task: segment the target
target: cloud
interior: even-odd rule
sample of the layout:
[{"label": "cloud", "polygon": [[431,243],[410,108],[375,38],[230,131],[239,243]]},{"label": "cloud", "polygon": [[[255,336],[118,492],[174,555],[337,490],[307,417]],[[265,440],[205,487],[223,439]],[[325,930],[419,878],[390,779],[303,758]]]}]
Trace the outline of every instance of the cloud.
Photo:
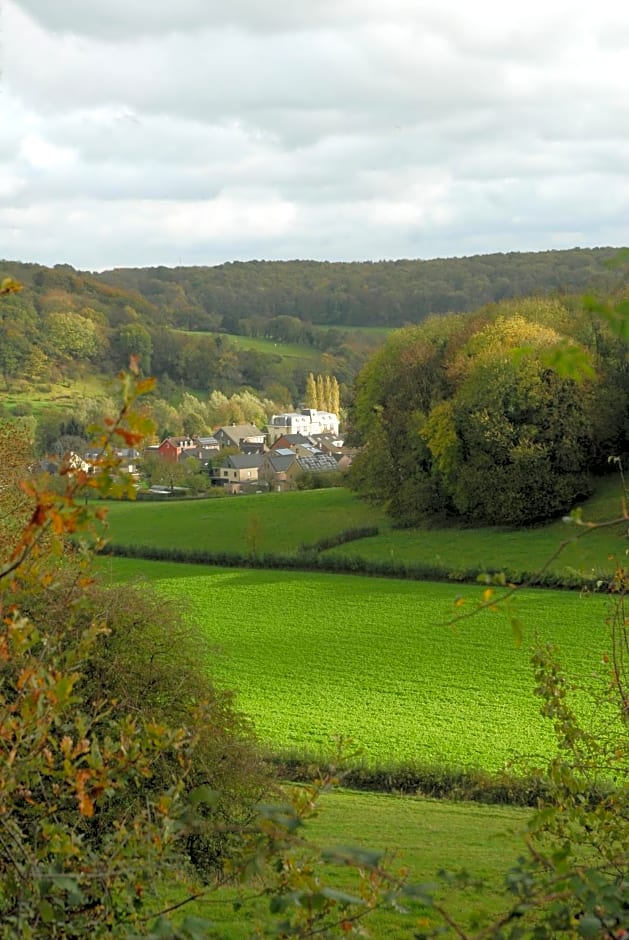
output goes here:
[{"label": "cloud", "polygon": [[307,257],[348,259],[446,255],[490,251],[600,244],[628,243],[628,195],[625,179],[629,150],[626,135],[629,108],[624,78],[629,16],[622,5],[532,1],[518,10],[484,0],[472,5],[433,0],[317,0],[311,3],[247,0],[134,0],[63,0],[6,0],[2,10],[3,132],[0,139],[0,226],[6,256],[100,268],[113,264],[208,263],[247,257]]}]

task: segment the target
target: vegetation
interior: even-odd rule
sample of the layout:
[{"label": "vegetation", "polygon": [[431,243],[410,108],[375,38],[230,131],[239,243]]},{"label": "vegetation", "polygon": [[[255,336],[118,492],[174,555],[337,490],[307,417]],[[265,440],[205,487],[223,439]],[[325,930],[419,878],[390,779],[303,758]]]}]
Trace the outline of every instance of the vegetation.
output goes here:
[{"label": "vegetation", "polygon": [[[178,669],[169,677],[170,643],[187,650],[187,633],[168,636],[168,650],[154,648],[164,631],[150,629],[151,614],[143,611],[133,624],[135,599],[126,594],[116,608],[117,587],[97,589],[82,562],[101,541],[102,506],[96,510],[96,527],[89,527],[90,506],[77,498],[87,490],[130,495],[129,481],[114,482],[113,444],[137,444],[149,425],[132,407],[136,396],[153,384],[125,378],[122,407],[100,434],[101,473],[90,477],[64,463],[65,490],[58,495],[39,479],[23,480],[24,524],[4,537],[0,568],[0,709],[2,713],[0,776],[0,909],[2,934],[7,937],[155,936],[194,939],[215,931],[208,919],[186,916],[179,926],[159,914],[161,885],[183,879],[184,894],[173,903],[186,906],[194,896],[212,894],[220,883],[217,872],[245,877],[255,873],[278,936],[360,935],[365,915],[384,905],[411,909],[414,937],[458,936],[512,940],[575,937],[615,940],[626,935],[629,855],[628,831],[627,662],[626,572],[620,566],[609,586],[607,652],[594,651],[591,667],[583,659],[594,628],[587,616],[577,649],[573,647],[579,627],[577,608],[569,610],[571,631],[560,661],[555,643],[545,641],[546,609],[523,611],[538,622],[539,637],[533,650],[534,692],[554,734],[557,748],[546,767],[548,793],[527,826],[526,852],[505,874],[506,899],[498,916],[465,924],[444,903],[437,885],[410,882],[406,871],[394,872],[382,851],[338,846],[322,850],[300,839],[297,831],[331,776],[305,787],[284,787],[284,805],[253,807],[246,793],[249,774],[238,783],[238,758],[221,781],[223,754],[235,744],[251,755],[246,722],[240,724],[229,697],[218,694],[200,702],[204,682],[180,683]],[[302,648],[309,655],[308,676],[321,655],[321,634],[341,665],[358,643],[329,616],[315,635],[303,633],[304,619],[279,618],[276,591],[274,617],[248,633],[258,644],[258,663],[265,664],[257,633],[280,661],[285,652],[288,625],[301,644],[284,665],[283,676],[301,671]],[[398,662],[416,647],[425,653],[416,670],[419,679],[438,648],[440,680],[449,657],[453,679],[474,690],[469,655],[458,659],[440,630],[397,639],[408,619],[408,607],[389,637]],[[473,650],[495,605],[508,612],[512,638],[528,641],[510,588],[501,600],[488,585],[480,602],[448,619]],[[371,622],[363,607],[360,667],[372,672],[359,691],[364,699],[396,673],[369,659],[384,618]],[[509,660],[494,631],[483,658],[495,666],[492,684],[479,685],[484,702],[501,694]],[[357,874],[353,891],[331,888],[321,874],[321,860],[330,871],[351,869]],[[283,591],[281,613],[317,610],[302,594],[303,577],[292,592]],[[216,572],[218,607],[234,578],[247,588],[250,571]],[[346,672],[335,689],[335,700],[350,698],[339,717],[351,715],[353,673]],[[562,594],[562,603],[587,603],[599,623],[598,598]],[[358,607],[369,583],[400,589],[391,582],[358,580],[351,607]],[[626,339],[626,311],[618,304],[608,321]],[[320,690],[305,679],[295,714],[303,710],[304,690],[313,701]],[[230,626],[235,637],[242,625],[244,591]],[[463,886],[477,884],[466,872],[442,877]],[[577,362],[581,371],[586,360],[562,352],[556,367]],[[331,608],[345,621],[341,592],[333,592]],[[6,495],[18,481],[11,465],[1,491]],[[139,641],[130,660],[126,630]],[[190,669],[199,670],[199,648],[194,648]],[[522,593],[520,604],[534,604],[536,594]],[[504,704],[520,701],[515,685]],[[0,293],[12,294],[12,282],[2,281]],[[203,880],[193,875],[190,862],[198,864]],[[320,585],[312,597],[320,606]],[[448,699],[441,710],[452,716]],[[233,820],[232,808],[246,816]],[[470,730],[460,724],[459,739]]]},{"label": "vegetation", "polygon": [[592,491],[591,473],[604,469],[610,455],[620,456],[627,450],[626,419],[629,403],[629,376],[624,338],[613,331],[613,309],[588,305],[579,310],[560,300],[508,302],[470,317],[449,317],[395,333],[358,376],[354,420],[367,448],[353,464],[350,477],[358,491],[385,504],[395,518],[416,523],[430,514],[455,515],[482,524],[521,525],[559,516]]},{"label": "vegetation", "polygon": [[[462,923],[469,926],[474,918],[496,916],[508,907],[502,878],[505,862],[516,863],[530,811],[510,807],[484,807],[480,805],[401,798],[397,796],[336,790],[322,795],[317,814],[306,822],[305,831],[310,842],[322,849],[333,844],[354,845],[365,850],[385,852],[394,870],[409,870],[419,881],[432,882],[439,869],[456,871],[463,867],[476,872],[485,884],[466,887],[444,881],[439,888],[439,900],[450,910],[455,911]],[[216,935],[224,940],[249,940],[257,929],[262,936],[273,935],[274,925],[263,899],[234,911],[231,903],[238,895],[232,887],[220,891],[209,905],[201,899],[193,905],[198,913],[212,914]],[[421,904],[410,912],[405,898],[406,913],[384,905],[373,911],[363,925],[370,936],[376,938],[411,938],[414,931],[426,926],[430,908]],[[345,866],[338,866],[326,872],[329,887],[350,894],[356,890],[355,874]]]},{"label": "vegetation", "polygon": [[[204,553],[209,564],[231,555],[234,564],[243,564],[250,553],[246,535],[252,514],[257,518],[257,555],[294,556],[315,545],[319,556],[308,562],[334,570],[334,560],[338,559],[338,570],[348,570],[404,576],[404,569],[417,570],[419,578],[474,580],[482,572],[509,571],[509,580],[527,580],[546,565],[547,584],[576,584],[610,578],[624,529],[620,524],[616,530],[604,528],[578,540],[580,529],[558,522],[526,529],[455,527],[393,528],[380,507],[361,500],[344,488],[315,491],[246,496],[211,503],[191,504],[182,502],[149,506],[118,502],[109,506],[110,539],[124,553],[124,548],[143,546],[146,550],[143,557],[158,557],[154,549],[180,550],[180,560],[191,559],[190,552]],[[617,478],[599,481],[595,495],[582,506],[583,518],[601,521],[615,516],[621,495]],[[323,546],[323,540],[346,541],[345,532],[367,529],[362,538],[344,547]],[[558,544],[568,541],[560,555],[555,555]]]},{"label": "vegetation", "polygon": [[600,662],[601,638],[598,624],[604,615],[606,598],[544,591],[527,592],[518,597],[517,611],[520,622],[532,625],[522,648],[517,648],[507,618],[488,612],[456,631],[447,625],[459,597],[472,604],[479,587],[408,583],[348,576],[284,572],[206,569],[178,564],[103,559],[104,568],[115,576],[155,578],[160,593],[187,608],[193,621],[203,623],[208,650],[221,650],[213,672],[222,685],[237,690],[239,706],[253,719],[260,738],[275,751],[303,752],[320,758],[332,749],[337,735],[353,740],[365,763],[395,766],[403,762],[425,765],[468,766],[494,770],[522,756],[550,752],[553,734],[541,719],[532,689],[529,658],[534,636],[558,642],[573,674],[591,674]]}]

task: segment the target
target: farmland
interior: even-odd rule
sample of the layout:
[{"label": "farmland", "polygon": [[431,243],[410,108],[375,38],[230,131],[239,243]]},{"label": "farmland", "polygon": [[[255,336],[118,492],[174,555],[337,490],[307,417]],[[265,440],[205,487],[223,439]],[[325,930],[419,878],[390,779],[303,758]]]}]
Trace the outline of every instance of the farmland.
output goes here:
[{"label": "farmland", "polygon": [[247,551],[247,533],[253,517],[257,520],[257,536],[260,550],[291,553],[296,551],[301,543],[310,543],[348,528],[376,524],[384,519],[384,515],[341,488],[297,493],[270,494],[190,502],[167,503],[112,503],[109,510],[112,540],[124,544],[146,544],[160,547],[195,548],[238,552]]},{"label": "farmland", "polygon": [[522,645],[518,647],[505,613],[486,612],[452,626],[447,623],[455,612],[457,595],[470,606],[480,599],[480,588],[292,572],[238,570],[103,558],[103,570],[109,578],[154,577],[158,589],[186,610],[208,641],[208,671],[221,684],[237,690],[239,706],[254,719],[261,740],[272,751],[306,752],[320,756],[330,752],[338,735],[352,741],[366,764],[392,765],[402,763],[476,766],[495,771],[523,755],[549,754],[552,733],[540,717],[528,653],[535,636],[559,644],[566,666],[586,680],[598,669],[604,644],[605,597],[543,591],[523,591],[517,598],[517,616],[526,628]]},{"label": "farmland", "polygon": [[[523,572],[536,571],[544,565],[562,540],[570,539],[584,530],[558,522],[526,529],[437,527],[426,529],[392,529],[382,510],[363,501],[345,489],[329,489],[197,502],[144,504],[113,503],[109,512],[112,541],[123,544],[153,545],[162,548],[206,549],[211,551],[246,552],[251,524],[255,519],[257,549],[262,552],[294,554],[302,543],[310,544],[348,529],[371,525],[379,527],[379,535],[351,543],[332,550],[331,554],[410,564],[433,564],[454,572],[474,566]],[[567,545],[549,567],[559,573],[581,572],[586,575],[608,572],[613,569],[612,557],[624,548],[617,531],[599,530]],[[600,482],[595,496],[584,505],[584,519],[595,520],[612,518],[620,513],[620,490],[615,477]]]},{"label": "farmland", "polygon": [[[306,834],[315,846],[350,844],[391,853],[392,868],[408,867],[414,881],[434,881],[436,871],[440,869],[455,871],[464,866],[486,881],[487,890],[461,890],[452,885],[441,893],[449,907],[464,924],[479,911],[500,912],[505,905],[502,901],[502,874],[505,861],[515,861],[522,848],[521,836],[530,811],[511,807],[487,807],[471,804],[455,804],[424,800],[411,800],[389,795],[337,791],[322,796],[318,814],[306,823]],[[193,905],[196,913],[213,917],[217,937],[244,940],[250,936],[255,925],[268,923],[268,902],[262,900],[256,905],[247,905],[234,913],[230,903],[237,895],[233,889],[209,895],[209,903],[199,900]],[[405,917],[385,908],[369,916],[367,923],[373,937],[409,937],[418,917],[426,915],[424,910],[412,909]],[[356,892],[356,882],[347,870],[327,868],[326,882],[337,889]]]}]

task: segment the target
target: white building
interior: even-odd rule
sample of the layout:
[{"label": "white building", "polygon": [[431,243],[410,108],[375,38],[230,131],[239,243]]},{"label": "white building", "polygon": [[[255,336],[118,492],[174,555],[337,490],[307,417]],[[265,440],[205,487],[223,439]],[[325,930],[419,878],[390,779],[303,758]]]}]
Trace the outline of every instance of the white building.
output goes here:
[{"label": "white building", "polygon": [[303,409],[299,412],[291,412],[272,416],[268,426],[269,443],[271,444],[284,434],[300,434],[304,436],[329,432],[337,436],[339,428],[339,420],[337,414],[313,409]]}]

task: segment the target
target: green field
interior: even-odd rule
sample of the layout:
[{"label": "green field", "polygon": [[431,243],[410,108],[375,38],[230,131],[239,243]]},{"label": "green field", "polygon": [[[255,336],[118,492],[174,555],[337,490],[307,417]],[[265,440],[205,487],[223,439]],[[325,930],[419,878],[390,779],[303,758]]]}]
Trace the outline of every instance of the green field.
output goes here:
[{"label": "green field", "polygon": [[[168,503],[112,503],[109,512],[111,540],[116,543],[238,552],[248,552],[252,528],[255,528],[258,552],[294,553],[303,542],[308,544],[351,528],[372,525],[379,526],[380,534],[330,550],[332,554],[412,564],[436,564],[455,573],[471,567],[507,569],[516,572],[535,572],[543,566],[562,541],[583,533],[582,528],[559,521],[529,529],[463,528],[393,529],[382,510],[363,501],[347,490],[338,489],[244,496],[221,500]],[[571,542],[549,566],[550,570],[562,573],[580,572],[586,576],[613,571],[612,558],[625,551],[627,541],[618,538],[627,531],[625,523],[615,531],[603,529]],[[595,496],[584,505],[584,518],[590,520],[610,519],[620,514],[621,501],[619,484],[614,477],[600,482]]]},{"label": "green field", "polygon": [[177,547],[239,552],[247,551],[248,534],[255,519],[259,550],[263,552],[294,553],[301,543],[311,543],[349,528],[375,524],[384,519],[384,515],[343,488],[278,494],[276,493],[189,502],[130,503],[109,503],[110,540],[123,544],[141,544],[162,547]]},{"label": "green field", "polygon": [[238,349],[250,350],[271,355],[280,356],[284,359],[292,360],[293,366],[297,360],[312,368],[317,368],[321,360],[322,352],[309,346],[292,343],[277,342],[263,338],[224,333],[213,331],[194,331],[176,330],[175,332],[182,333],[189,336],[227,336],[228,342]]},{"label": "green field", "polygon": [[352,741],[365,763],[390,765],[401,762],[479,767],[495,771],[523,755],[548,755],[552,747],[552,731],[539,715],[539,703],[534,694],[529,652],[535,636],[560,644],[563,659],[574,674],[586,678],[597,671],[607,639],[604,621],[606,598],[565,592],[523,591],[517,596],[516,611],[525,628],[523,646],[517,646],[506,614],[485,612],[451,626],[457,597],[464,597],[471,607],[480,597],[480,587],[279,571],[223,569],[121,559],[102,559],[106,577],[127,579],[137,576],[154,579],[158,589],[184,607],[208,640],[208,672],[221,684],[237,690],[239,707],[253,718],[261,739],[270,750],[330,754],[339,735]]},{"label": "green field", "polygon": [[[460,804],[403,798],[397,796],[336,791],[321,797],[318,814],[306,823],[305,834],[315,846],[350,845],[387,852],[394,872],[407,867],[412,882],[433,882],[438,869],[457,871],[464,867],[486,883],[486,891],[447,888],[438,894],[452,912],[464,923],[485,910],[491,915],[504,910],[501,876],[510,860],[514,862],[522,850],[522,834],[530,811],[508,807],[489,807],[466,803]],[[209,894],[208,901],[198,900],[188,912],[211,918],[217,927],[215,936],[231,940],[248,940],[255,925],[270,925],[267,901],[246,905],[234,914],[230,902],[237,896],[233,890]],[[416,907],[407,915],[385,910],[370,914],[366,922],[372,936],[378,938],[410,938],[425,913]],[[357,886],[354,876],[346,870],[327,868],[325,872],[326,884],[350,892],[355,891]],[[247,886],[246,893],[252,894],[252,886]],[[226,904],[216,903],[223,898]]]}]

